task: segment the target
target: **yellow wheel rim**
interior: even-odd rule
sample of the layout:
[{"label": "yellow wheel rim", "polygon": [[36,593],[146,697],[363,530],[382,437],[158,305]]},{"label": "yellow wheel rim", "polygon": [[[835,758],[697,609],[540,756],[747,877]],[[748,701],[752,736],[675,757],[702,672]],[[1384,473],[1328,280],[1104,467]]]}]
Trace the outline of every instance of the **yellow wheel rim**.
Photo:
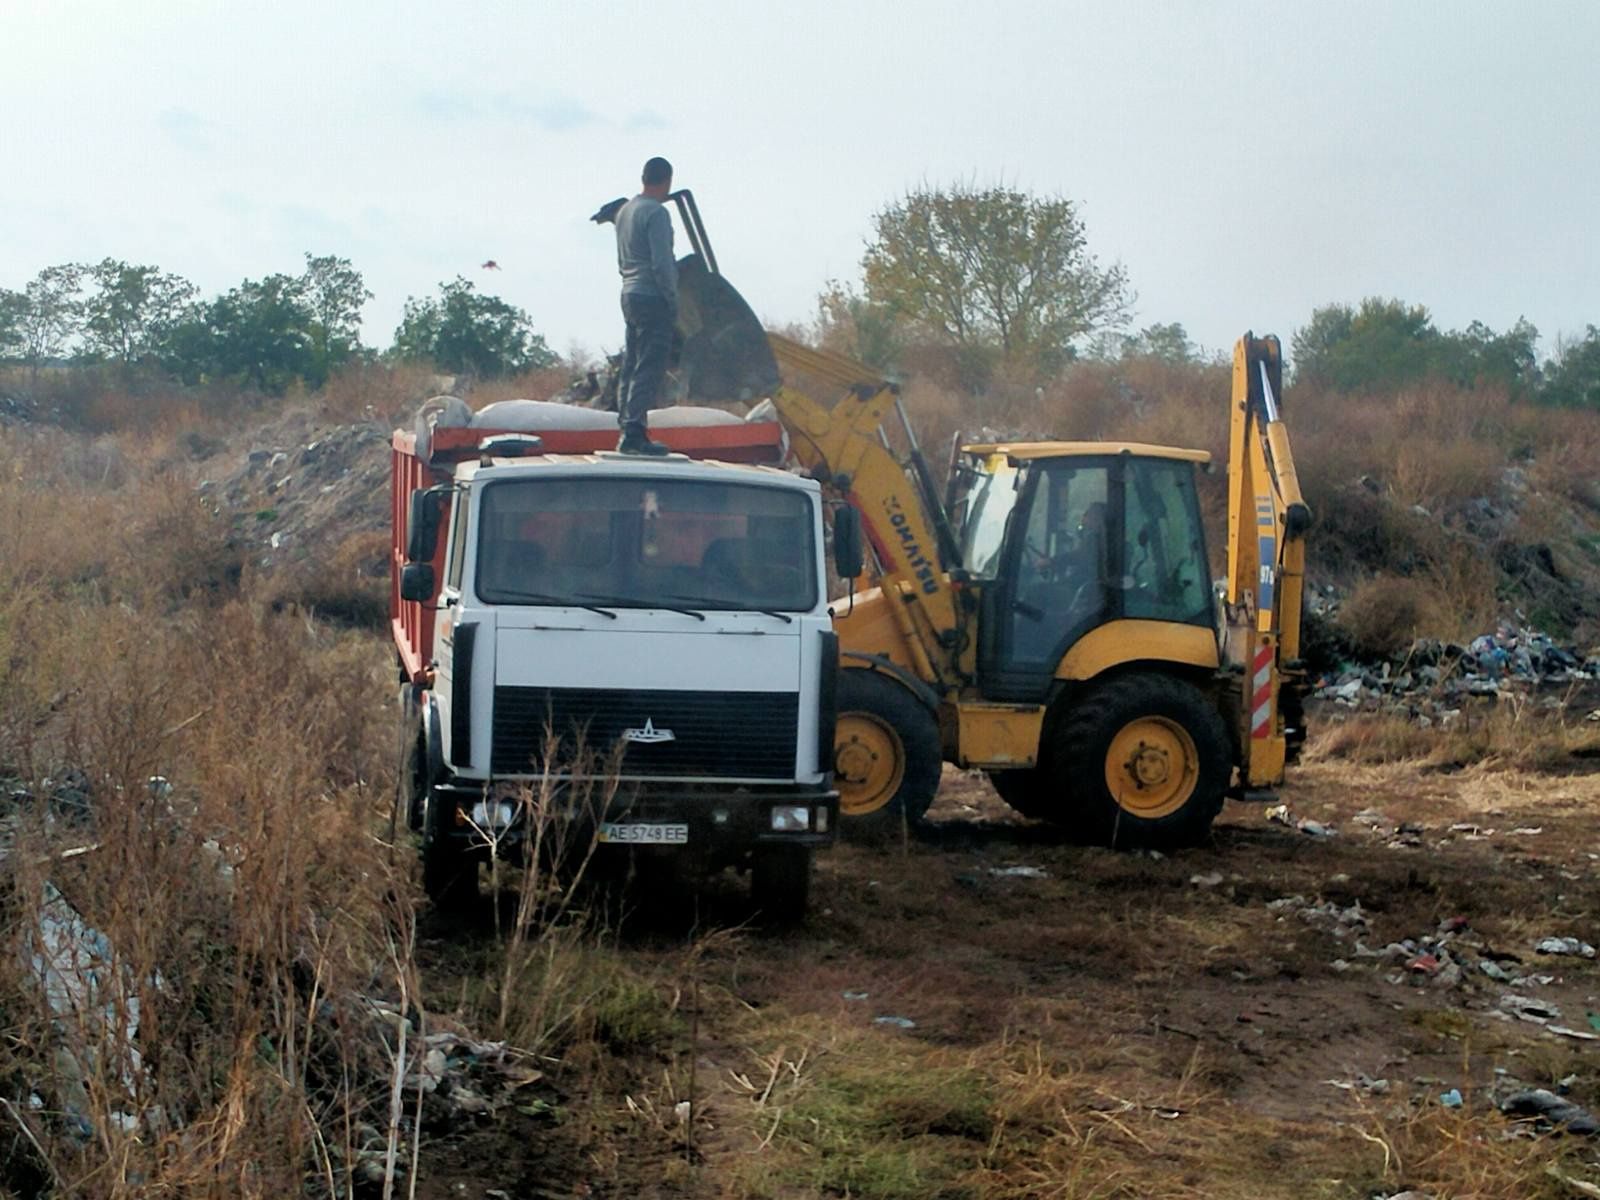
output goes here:
[{"label": "yellow wheel rim", "polygon": [[840,714],[836,736],[834,769],[840,796],[840,812],[846,816],[862,816],[879,811],[891,801],[898,791],[904,778],[905,758],[902,742],[892,726],[870,713],[852,712]]},{"label": "yellow wheel rim", "polygon": [[1147,820],[1165,817],[1180,810],[1193,795],[1198,781],[1198,754],[1192,737],[1179,723],[1160,717],[1142,717],[1126,724],[1112,740],[1105,759],[1105,779],[1110,794],[1125,812]]}]

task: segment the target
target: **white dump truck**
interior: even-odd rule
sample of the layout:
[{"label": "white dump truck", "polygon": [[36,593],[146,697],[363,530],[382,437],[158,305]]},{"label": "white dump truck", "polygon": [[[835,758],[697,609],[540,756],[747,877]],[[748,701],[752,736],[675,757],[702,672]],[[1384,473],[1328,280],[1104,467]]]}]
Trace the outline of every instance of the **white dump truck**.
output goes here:
[{"label": "white dump truck", "polygon": [[[493,853],[516,859],[529,851],[529,793],[608,798],[600,811],[565,811],[597,853],[671,857],[688,872],[749,869],[757,906],[776,919],[805,911],[814,850],[835,838],[838,812],[832,774],[837,645],[828,610],[821,492],[816,482],[767,464],[782,457],[782,430],[773,422],[732,422],[651,430],[677,452],[659,460],[605,453],[616,427],[531,429],[525,412],[517,428],[433,427],[394,436],[392,613],[404,725],[400,808],[420,839],[425,888],[439,906],[457,907],[478,897],[479,868]],[[841,574],[859,572],[860,544],[851,513],[834,545]]]}]

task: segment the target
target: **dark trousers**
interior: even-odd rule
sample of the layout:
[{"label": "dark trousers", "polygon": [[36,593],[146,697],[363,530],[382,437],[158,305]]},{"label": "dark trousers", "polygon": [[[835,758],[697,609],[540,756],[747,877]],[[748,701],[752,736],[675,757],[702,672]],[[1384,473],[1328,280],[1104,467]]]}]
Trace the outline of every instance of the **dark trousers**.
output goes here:
[{"label": "dark trousers", "polygon": [[626,338],[618,394],[619,420],[624,436],[646,436],[647,413],[657,405],[662,392],[675,324],[675,316],[666,300],[657,296],[623,293],[621,302],[626,328]]}]

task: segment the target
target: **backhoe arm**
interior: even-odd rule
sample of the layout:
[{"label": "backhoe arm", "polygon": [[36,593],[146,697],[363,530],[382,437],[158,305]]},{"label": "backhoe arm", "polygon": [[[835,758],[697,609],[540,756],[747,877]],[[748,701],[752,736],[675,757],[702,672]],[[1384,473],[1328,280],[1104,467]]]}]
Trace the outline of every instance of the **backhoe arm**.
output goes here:
[{"label": "backhoe arm", "polygon": [[1282,354],[1278,338],[1246,335],[1235,346],[1230,424],[1227,607],[1228,661],[1243,667],[1242,782],[1247,789],[1267,789],[1281,783],[1285,764],[1303,737],[1299,714],[1300,632],[1303,599],[1304,537],[1312,518],[1302,496],[1279,403],[1282,393]]},{"label": "backhoe arm", "polygon": [[[924,480],[920,485],[890,450],[882,429],[887,416],[898,408],[897,390],[862,366],[841,355],[815,350],[775,334],[767,335],[786,381],[771,398],[788,433],[794,456],[826,486],[831,485],[858,510],[882,572],[878,582],[886,595],[903,599],[894,609],[917,673],[929,683],[948,683],[957,675],[958,613],[950,583],[940,559],[941,516]],[[824,408],[790,384],[797,374],[846,392],[831,408]]]}]

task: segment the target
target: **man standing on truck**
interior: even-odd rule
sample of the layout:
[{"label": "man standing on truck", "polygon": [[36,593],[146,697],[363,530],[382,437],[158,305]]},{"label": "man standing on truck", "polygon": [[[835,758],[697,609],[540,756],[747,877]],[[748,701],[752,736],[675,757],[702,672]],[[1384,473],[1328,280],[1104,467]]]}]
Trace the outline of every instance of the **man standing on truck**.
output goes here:
[{"label": "man standing on truck", "polygon": [[616,217],[618,265],[622,279],[621,304],[626,326],[626,340],[618,393],[620,437],[618,448],[621,453],[657,456],[668,454],[667,448],[647,438],[647,414],[656,404],[662,390],[677,316],[678,282],[670,215],[664,205],[672,186],[672,165],[663,157],[652,157],[643,165],[641,193],[625,204]]}]

